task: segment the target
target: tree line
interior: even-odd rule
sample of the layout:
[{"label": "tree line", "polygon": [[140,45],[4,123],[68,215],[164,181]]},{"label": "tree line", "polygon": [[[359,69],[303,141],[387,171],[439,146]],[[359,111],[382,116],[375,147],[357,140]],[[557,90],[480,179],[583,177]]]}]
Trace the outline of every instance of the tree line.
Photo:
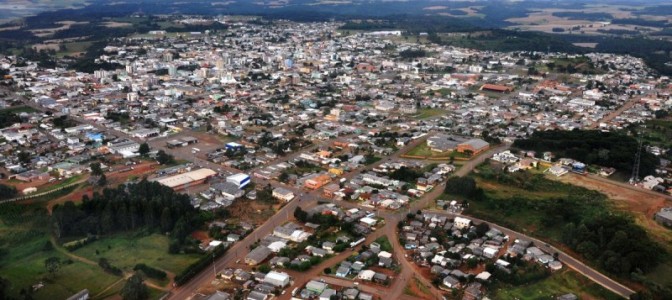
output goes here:
[{"label": "tree line", "polygon": [[85,195],[81,205],[77,206],[71,201],[54,207],[52,217],[55,232],[58,238],[91,235],[99,235],[143,229],[161,232],[170,232],[171,240],[169,252],[178,253],[187,240],[187,236],[196,228],[203,223],[199,213],[191,204],[188,196],[174,192],[173,190],[158,183],[143,180],[138,183],[119,186],[113,189],[105,189],[100,193],[95,193],[91,199]]},{"label": "tree line", "polygon": [[[536,131],[528,139],[519,139],[514,142],[513,147],[528,150],[533,150],[539,153],[547,151],[552,151],[558,159],[564,157],[577,160],[584,163],[616,168],[617,170],[629,172],[632,170],[635,157],[639,147],[638,141],[634,138],[618,132],[605,132],[594,130],[581,130],[565,131],[556,130],[552,131]],[[642,150],[639,174],[643,176],[654,174],[659,161],[655,155]]]}]

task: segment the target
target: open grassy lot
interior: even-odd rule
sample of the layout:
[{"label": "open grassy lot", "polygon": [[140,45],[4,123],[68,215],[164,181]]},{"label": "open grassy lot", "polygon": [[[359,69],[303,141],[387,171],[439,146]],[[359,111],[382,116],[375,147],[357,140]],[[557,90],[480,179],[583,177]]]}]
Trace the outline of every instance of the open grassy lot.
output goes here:
[{"label": "open grassy lot", "polygon": [[437,108],[420,108],[422,109],[418,109],[418,113],[414,117],[414,119],[419,120],[431,118],[441,116],[446,114],[447,112],[446,110]]},{"label": "open grassy lot", "polygon": [[391,244],[387,236],[385,235],[376,239],[374,242],[378,243],[380,245],[380,249],[384,251],[391,252],[393,249]]},{"label": "open grassy lot", "polygon": [[[40,251],[48,239],[41,238],[27,244],[23,248],[15,252],[11,259],[6,259],[1,269],[2,276],[9,279],[11,283],[10,295],[18,296],[22,289],[28,289],[33,285],[39,282],[43,283],[45,287],[32,294],[37,299],[64,299],[85,288],[89,289],[92,295],[97,294],[121,278],[106,273],[99,267],[74,260],[69,264],[64,264],[55,276],[48,274],[45,268],[44,261],[51,257],[57,257],[62,261],[66,261],[68,257],[55,251]],[[120,290],[113,289],[115,293]]]},{"label": "open grassy lot", "polygon": [[621,299],[620,297],[607,290],[572,270],[563,270],[545,279],[525,285],[516,287],[502,286],[493,289],[495,292],[493,296],[494,299],[553,299],[558,296],[568,293],[573,293],[581,299]]},{"label": "open grassy lot", "polygon": [[469,156],[463,153],[455,152],[456,151],[451,152],[447,152],[441,153],[432,151],[426,143],[422,143],[417,146],[409,151],[404,155],[415,156],[420,156],[428,158],[439,159],[444,159],[448,160],[450,157],[459,158],[469,158]]},{"label": "open grassy lot", "polygon": [[59,51],[56,56],[62,57],[68,55],[72,55],[85,52],[93,43],[92,41],[83,41],[79,42],[72,42],[64,43],[65,48],[64,51]]},{"label": "open grassy lot", "polygon": [[643,138],[644,142],[648,142],[652,145],[657,146],[668,148],[672,147],[672,119],[656,119],[654,120],[649,120],[645,122],[645,125],[640,127],[641,133],[641,137]]},{"label": "open grassy lot", "polygon": [[69,178],[67,178],[57,183],[52,185],[48,185],[38,188],[37,194],[38,193],[47,192],[61,188],[77,182],[83,179],[85,175],[76,175]]},{"label": "open grassy lot", "polygon": [[[25,206],[14,204],[5,204],[0,209],[0,258],[0,276],[10,281],[10,287],[7,294],[11,297],[18,297],[22,289],[30,290],[32,285],[42,282],[45,286],[33,294],[34,299],[64,299],[85,288],[89,289],[92,294],[96,294],[121,278],[106,273],[96,265],[91,265],[71,258],[51,247],[45,246],[49,244],[49,221],[45,210],[37,205]],[[46,271],[44,261],[51,257],[57,257],[63,262],[59,271],[53,276]]]},{"label": "open grassy lot", "polygon": [[[604,194],[574,185],[547,180],[543,175],[529,172],[507,173],[499,173],[500,164],[485,164],[478,167],[473,174],[478,186],[483,189],[488,201],[471,201],[468,209],[464,212],[528,234],[535,235],[556,243],[561,243],[562,226],[548,226],[549,217],[546,210],[554,210],[558,206],[563,206],[557,201],[571,197],[585,200],[584,205],[580,209],[581,213],[587,215],[602,211],[609,207],[609,202]],[[444,199],[450,199],[451,195]]]},{"label": "open grassy lot", "polygon": [[[11,203],[0,205],[0,277],[9,281],[8,296],[14,299],[23,298],[20,292],[32,290],[32,286],[41,283],[45,286],[31,293],[32,299],[65,299],[85,288],[89,290],[93,299],[104,299],[116,296],[125,284],[124,278],[105,272],[97,263],[101,257],[107,258],[113,266],[121,268],[126,275],[131,274],[136,263],[144,263],[152,267],[166,271],[170,276],[181,271],[199,258],[201,254],[186,254],[172,255],[168,254],[169,237],[159,234],[118,234],[102,238],[73,252],[69,252],[60,246],[54,246],[51,241],[52,223],[45,206],[46,202],[56,198],[51,194],[39,200],[25,201],[33,204],[21,204]],[[53,256],[61,261],[59,270],[52,274],[47,271],[45,261]],[[149,287],[152,299],[158,299],[164,292],[158,289]],[[165,286],[169,283],[167,279],[159,282],[149,280],[157,286]],[[65,189],[66,193],[70,193],[73,189]]]},{"label": "open grassy lot", "polygon": [[[425,144],[427,143],[422,143],[409,151],[405,154],[409,155],[416,156],[432,156],[436,154],[438,153],[436,153],[431,151],[431,149]],[[447,156],[445,155],[440,155],[443,156]]]},{"label": "open grassy lot", "polygon": [[107,258],[111,264],[122,269],[124,272],[131,272],[134,266],[139,263],[144,263],[152,267],[176,274],[200,258],[200,254],[182,254],[176,255],[168,253],[169,237],[158,234],[154,234],[143,236],[135,236],[131,234],[121,234],[113,236],[103,238],[74,251],[75,254],[93,261],[97,261],[102,257]]}]

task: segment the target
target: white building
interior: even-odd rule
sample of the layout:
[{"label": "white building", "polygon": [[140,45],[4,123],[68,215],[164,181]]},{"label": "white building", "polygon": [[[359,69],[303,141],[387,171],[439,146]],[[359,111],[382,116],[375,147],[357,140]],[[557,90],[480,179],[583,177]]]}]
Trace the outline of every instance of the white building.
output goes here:
[{"label": "white building", "polygon": [[233,175],[227,177],[225,181],[238,185],[239,188],[242,188],[249,184],[250,180],[250,176],[242,173],[237,174]]},{"label": "white building", "polygon": [[289,285],[290,281],[290,276],[286,273],[282,272],[270,271],[264,278],[264,283],[267,283],[276,287],[283,288]]},{"label": "white building", "polygon": [[454,222],[454,226],[459,229],[464,229],[470,227],[471,223],[471,220],[469,219],[464,218],[460,217],[455,217]]},{"label": "white building", "polygon": [[287,189],[280,187],[273,189],[272,195],[273,197],[284,201],[287,202],[291,201],[295,196],[293,192]]}]

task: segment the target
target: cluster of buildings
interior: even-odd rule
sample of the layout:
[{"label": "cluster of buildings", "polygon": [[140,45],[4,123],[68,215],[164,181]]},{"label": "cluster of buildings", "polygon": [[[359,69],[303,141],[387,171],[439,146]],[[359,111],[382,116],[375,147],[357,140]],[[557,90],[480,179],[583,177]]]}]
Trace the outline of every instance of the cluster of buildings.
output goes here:
[{"label": "cluster of buildings", "polygon": [[[428,139],[427,145],[437,152],[452,151],[478,153],[490,147],[481,137],[512,139],[525,136],[536,130],[587,128],[616,129],[654,117],[655,112],[670,108],[669,77],[654,77],[639,58],[606,54],[589,54],[579,57],[559,53],[493,52],[437,45],[392,41],[389,34],[365,34],[345,35],[336,31],[340,23],[310,23],[276,22],[273,27],[242,21],[225,21],[230,28],[224,32],[204,32],[185,35],[169,35],[159,31],[148,35],[136,35],[112,40],[96,61],[120,65],[116,70],[101,70],[88,74],[60,68],[45,69],[14,56],[0,57],[0,65],[20,90],[16,98],[2,97],[0,106],[8,106],[19,97],[26,97],[30,105],[48,110],[51,114],[25,112],[20,114],[21,122],[0,129],[4,142],[0,147],[0,160],[11,175],[37,170],[83,155],[106,153],[127,158],[137,155],[140,141],[166,136],[186,130],[202,128],[239,139],[212,153],[210,159],[241,170],[259,167],[258,176],[271,178],[280,172],[268,164],[278,155],[292,152],[310,143],[355,134],[346,147],[367,145],[370,151],[385,153],[430,130],[446,132]],[[520,76],[531,68],[541,69],[559,60],[569,61],[582,58],[593,68],[591,72],[571,74],[560,79],[542,72]],[[421,50],[432,55],[407,59],[398,54],[406,50]],[[176,138],[167,142],[167,147],[180,147],[198,140]],[[350,168],[364,158],[353,155],[340,164]],[[426,110],[442,110],[439,117],[417,119]],[[31,161],[20,161],[10,153],[25,151],[31,154]],[[403,134],[405,138],[388,139],[376,135],[388,132]],[[307,181],[312,188],[323,187],[323,177]],[[63,116],[78,122],[63,126]],[[628,102],[627,110],[615,111]],[[124,134],[116,137],[112,131]]]},{"label": "cluster of buildings", "polygon": [[433,277],[441,281],[440,287],[447,290],[459,289],[463,290],[465,299],[481,299],[485,293],[484,283],[492,281],[493,273],[486,270],[478,271],[477,264],[490,263],[506,273],[512,273],[511,266],[506,257],[519,256],[526,260],[532,261],[546,266],[551,270],[559,270],[563,266],[554,257],[535,247],[528,241],[518,239],[512,243],[509,237],[497,229],[483,224],[477,225],[467,218],[459,216],[452,217],[438,213],[424,213],[415,215],[404,223],[400,231],[400,239],[410,259],[414,260],[417,265],[428,268]]}]

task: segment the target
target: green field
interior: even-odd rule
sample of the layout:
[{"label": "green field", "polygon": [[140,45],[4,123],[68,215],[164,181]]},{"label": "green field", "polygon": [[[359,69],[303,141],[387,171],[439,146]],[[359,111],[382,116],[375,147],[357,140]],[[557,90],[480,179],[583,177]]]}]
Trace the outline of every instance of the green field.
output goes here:
[{"label": "green field", "polygon": [[374,242],[378,243],[380,246],[380,250],[390,252],[394,250],[393,249],[391,244],[387,236],[385,235],[376,239]]},{"label": "green field", "polygon": [[[412,149],[408,152],[406,153],[407,155],[416,156],[432,156],[438,154],[434,152],[427,146],[427,144],[426,143],[421,143],[421,144]],[[446,155],[441,155],[444,156],[448,156]]]},{"label": "green field", "polygon": [[61,181],[56,184],[44,187],[39,187],[37,193],[40,193],[55,190],[69,185],[75,183],[83,178],[84,178],[85,175],[76,175],[69,178],[67,178]]},{"label": "green field", "polygon": [[581,299],[621,299],[620,297],[607,290],[572,270],[563,270],[545,279],[526,285],[513,287],[507,286],[499,286],[494,288],[493,299],[511,300],[518,299],[554,299],[558,296],[569,293],[573,293]]},{"label": "green field", "polygon": [[432,151],[426,143],[422,143],[417,146],[409,151],[404,155],[415,156],[421,156],[429,158],[450,159],[448,158],[453,157],[468,158],[469,156],[463,153],[455,152],[457,151],[447,152],[441,153]]},{"label": "green field", "polygon": [[644,142],[648,142],[652,145],[657,146],[668,148],[672,147],[672,120],[668,119],[657,119],[646,121],[644,126],[640,126],[640,135]]},{"label": "green field", "polygon": [[418,113],[414,117],[414,119],[419,120],[431,118],[441,116],[446,114],[447,112],[446,110],[437,108],[420,108],[422,109],[418,109]]},{"label": "green field", "polygon": [[53,277],[47,272],[43,262],[50,257],[57,257],[64,261],[69,259],[66,255],[53,248],[44,248],[49,239],[49,222],[45,210],[37,206],[21,206],[14,204],[5,204],[0,209],[0,257],[0,276],[11,281],[7,296],[18,297],[22,289],[30,290],[32,285],[42,282],[45,286],[33,294],[34,299],[64,299],[85,288],[89,289],[92,294],[96,294],[121,278],[103,272],[97,265],[91,265],[75,260],[69,264],[63,264],[59,272]]},{"label": "green field", "polygon": [[[107,237],[94,242],[74,251],[75,254],[93,261],[97,261],[102,257],[107,258],[111,264],[122,269],[126,272],[132,272],[133,267],[139,263],[144,263],[152,267],[173,273],[178,273],[192,263],[198,260],[201,255],[197,254],[182,254],[178,255],[168,254],[169,237],[158,234],[136,237],[130,234],[120,234],[111,237]],[[98,256],[95,251],[99,252]]]},{"label": "green field", "polygon": [[[532,234],[559,243],[561,239],[562,226],[545,226],[544,222],[548,220],[548,215],[540,212],[546,209],[553,209],[557,204],[556,199],[562,199],[571,196],[578,199],[584,199],[583,207],[579,208],[583,214],[589,214],[607,209],[609,205],[606,195],[580,187],[549,180],[542,175],[529,172],[503,173],[494,170],[498,167],[485,164],[478,167],[474,176],[479,187],[483,189],[490,201],[470,201],[470,207],[464,212],[528,234]],[[452,195],[442,198],[449,200]]]},{"label": "green field", "polygon": [[60,57],[71,55],[78,53],[86,52],[86,50],[94,43],[91,41],[83,41],[81,42],[72,42],[64,43],[65,49],[65,51],[61,51],[57,52],[57,56]]},{"label": "green field", "polygon": [[[97,264],[99,258],[104,257],[113,265],[122,269],[125,274],[131,274],[136,263],[144,263],[155,268],[161,269],[171,274],[178,273],[202,256],[198,254],[186,254],[174,255],[168,254],[169,237],[158,234],[142,235],[122,234],[106,237],[85,246],[73,252],[68,252],[61,247],[49,247],[50,241],[51,222],[45,209],[39,204],[26,205],[12,204],[3,204],[0,208],[0,277],[8,280],[10,284],[7,295],[13,298],[19,298],[22,290],[31,290],[32,286],[41,282],[45,286],[32,294],[33,299],[65,299],[85,288],[89,290],[93,299],[102,299],[117,295],[125,283],[123,278],[104,272]],[[58,257],[62,263],[60,270],[53,275],[47,272],[44,261],[51,257]],[[158,299],[164,292],[150,287],[152,299]],[[160,286],[168,285],[168,280],[154,283]]]}]

